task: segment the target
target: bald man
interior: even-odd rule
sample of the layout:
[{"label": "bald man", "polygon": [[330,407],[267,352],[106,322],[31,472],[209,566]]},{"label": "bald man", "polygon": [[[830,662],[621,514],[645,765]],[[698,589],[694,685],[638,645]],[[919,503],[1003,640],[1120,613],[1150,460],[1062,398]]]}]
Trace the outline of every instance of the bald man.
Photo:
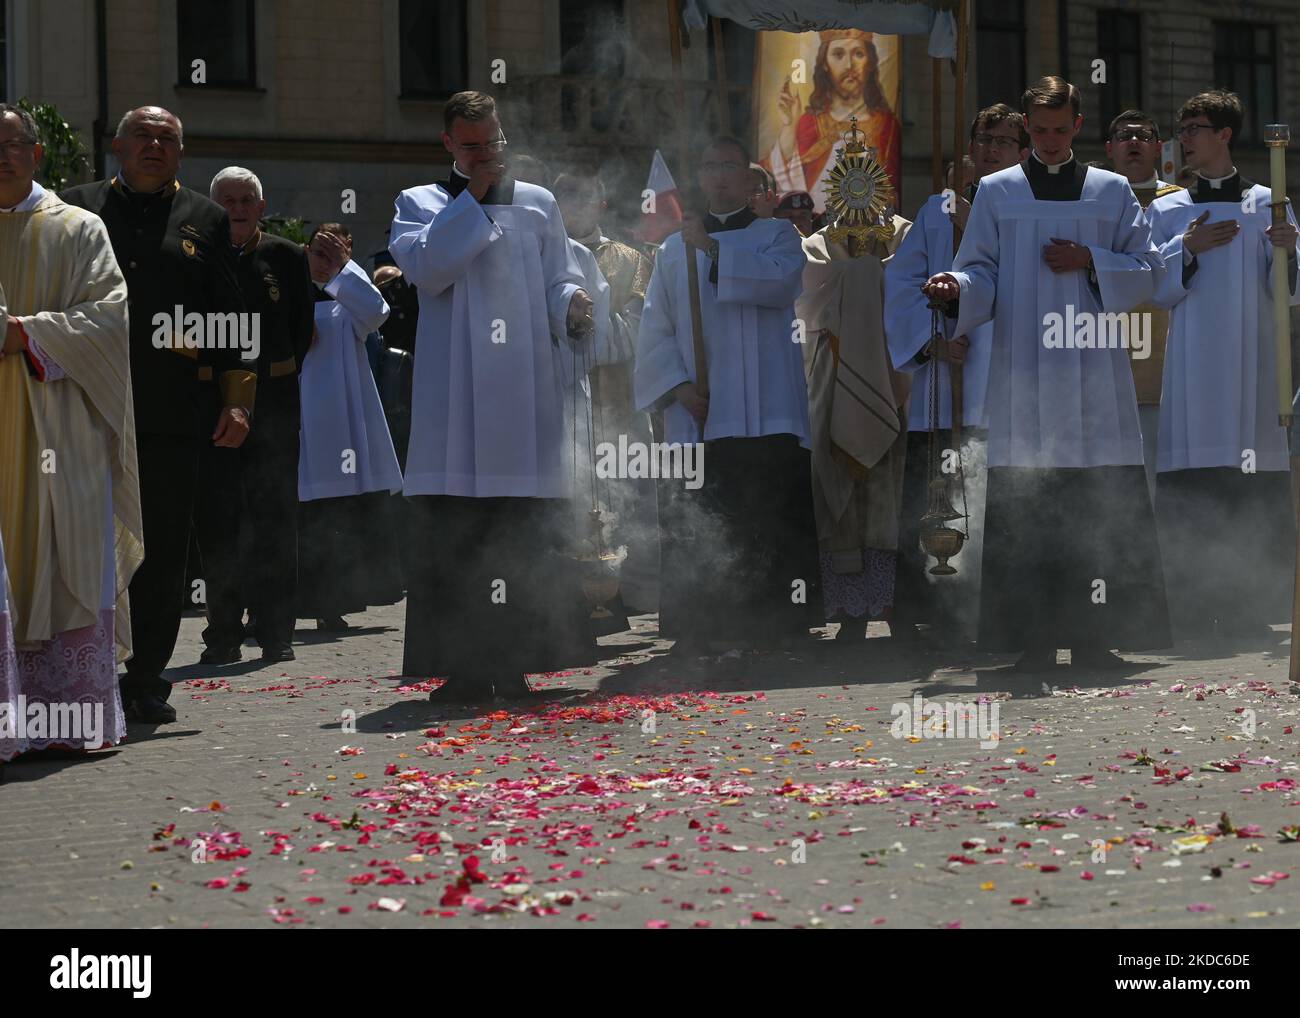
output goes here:
[{"label": "bald man", "polygon": [[[103,219],[128,288],[131,367],[146,559],[129,586],[134,653],[120,682],[127,719],[157,724],[175,721],[175,711],[167,702],[172,685],[161,676],[174,650],[187,593],[185,569],[200,461],[229,465],[249,432],[256,385],[256,351],[232,345],[245,309],[237,278],[227,211],[200,193],[181,186],[176,178],[183,152],[183,128],[178,118],[161,107],[147,106],[129,111],[120,121],[111,148],[122,169],[114,178],[70,188],[60,196],[66,203],[89,210]],[[186,319],[193,311],[204,316],[196,329],[175,320],[177,305]],[[209,315],[237,315],[222,321],[221,335]],[[234,579],[208,576],[209,585]]]}]

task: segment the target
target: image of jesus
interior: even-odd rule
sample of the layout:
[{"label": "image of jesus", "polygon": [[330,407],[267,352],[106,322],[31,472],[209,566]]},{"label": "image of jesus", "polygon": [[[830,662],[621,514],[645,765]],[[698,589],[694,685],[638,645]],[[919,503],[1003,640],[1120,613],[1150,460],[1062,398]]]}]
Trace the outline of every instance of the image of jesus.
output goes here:
[{"label": "image of jesus", "polygon": [[871,33],[855,29],[839,29],[820,32],[820,44],[814,67],[813,88],[806,111],[788,76],[777,99],[781,130],[766,162],[782,192],[808,191],[819,213],[826,207],[826,177],[834,162],[835,150],[854,115],[881,165],[888,171],[897,189],[899,169],[901,124],[889,106],[879,82],[879,61]]}]

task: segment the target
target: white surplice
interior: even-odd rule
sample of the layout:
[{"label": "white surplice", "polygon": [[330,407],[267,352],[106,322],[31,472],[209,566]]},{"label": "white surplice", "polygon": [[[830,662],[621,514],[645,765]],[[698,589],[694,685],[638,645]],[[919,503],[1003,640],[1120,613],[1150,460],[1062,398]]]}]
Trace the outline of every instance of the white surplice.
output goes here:
[{"label": "white surplice", "polygon": [[[932,274],[951,271],[953,260],[953,224],[944,208],[945,195],[932,195],[921,208],[914,224],[885,268],[885,331],[895,370],[912,374],[912,388],[909,400],[908,425],[910,431],[930,431],[931,372],[929,364],[918,364],[916,359],[931,337],[931,312],[920,288]],[[968,427],[987,428],[985,401],[992,344],[993,324],[986,323],[973,329],[963,372],[963,424]],[[951,428],[951,390],[948,364],[942,361],[938,366],[939,388],[939,427]],[[940,315],[946,339],[955,339],[955,319]]]},{"label": "white surplice", "polygon": [[[1045,317],[1051,313],[1124,313],[1151,298],[1163,264],[1141,207],[1124,176],[1088,167],[1080,201],[1036,200],[1021,164],[981,179],[952,273],[961,287],[959,314],[953,334],[971,336],[979,324],[994,321],[986,402],[989,433],[988,466],[1083,468],[1110,465],[1142,465],[1143,449],[1131,368],[1126,349],[1054,349],[1044,345]],[[1043,260],[1043,250],[1055,238],[1072,240],[1091,249],[1097,282],[1094,286],[1086,269],[1054,274]]]},{"label": "white surplice", "polygon": [[[709,282],[711,261],[705,252],[696,252],[709,388],[709,406],[704,439],[795,434],[803,447],[809,448],[808,404],[802,351],[795,322],[794,302],[801,292],[805,258],[799,232],[786,220],[759,218],[745,227],[711,234],[719,245],[717,285]],[[638,409],[649,408],[678,385],[696,379],[685,247],[680,234],[674,234],[660,247],[645,302],[637,342],[634,376],[635,399]],[[692,443],[699,439],[697,423],[680,403],[674,402],[664,411],[666,441]]]},{"label": "white surplice", "polygon": [[404,491],[408,495],[568,497],[571,485],[564,452],[565,424],[562,357],[573,357],[567,338],[567,315],[572,296],[584,281],[553,196],[541,187],[516,181],[511,205],[480,205],[466,188],[454,198],[440,184],[426,185],[400,193],[390,236],[390,253],[419,294],[412,420]]},{"label": "white surplice", "polygon": [[[1276,350],[1272,313],[1272,263],[1276,250],[1264,232],[1271,224],[1271,189],[1257,183],[1238,200],[1196,203],[1190,190],[1180,191],[1155,200],[1147,210],[1154,239],[1166,259],[1166,272],[1156,295],[1157,305],[1172,308],[1161,391],[1157,463],[1158,472],[1207,467],[1242,467],[1244,450],[1254,450],[1256,471],[1286,471],[1290,467],[1285,430],[1279,426],[1276,390]],[[1183,235],[1191,221],[1209,211],[1208,225],[1234,218],[1242,227],[1230,243],[1202,252],[1185,289],[1183,285],[1184,248]],[[1255,212],[1243,211],[1242,200],[1253,200]],[[1299,287],[1288,303],[1300,304]],[[1288,221],[1296,223],[1288,208]]]},{"label": "white surplice", "polygon": [[307,501],[379,491],[398,492],[402,486],[401,472],[364,345],[367,334],[379,328],[390,314],[388,305],[361,268],[351,261],[323,289],[335,300],[315,304],[315,338],[304,359],[301,374],[301,427],[299,469],[299,501]]}]

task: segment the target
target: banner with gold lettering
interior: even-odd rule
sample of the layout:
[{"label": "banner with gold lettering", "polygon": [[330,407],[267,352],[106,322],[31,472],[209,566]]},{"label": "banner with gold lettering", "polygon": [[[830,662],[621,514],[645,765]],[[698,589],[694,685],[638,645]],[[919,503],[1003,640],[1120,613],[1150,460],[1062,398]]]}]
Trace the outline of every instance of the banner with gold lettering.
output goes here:
[{"label": "banner with gold lettering", "polygon": [[897,194],[901,192],[901,123],[898,116],[901,76],[901,49],[898,35],[881,35],[850,28],[795,34],[784,32],[759,32],[757,45],[755,130],[756,159],[775,176],[780,191],[808,191],[819,214],[826,208],[826,179],[851,116],[856,116],[867,143],[889,175]]}]

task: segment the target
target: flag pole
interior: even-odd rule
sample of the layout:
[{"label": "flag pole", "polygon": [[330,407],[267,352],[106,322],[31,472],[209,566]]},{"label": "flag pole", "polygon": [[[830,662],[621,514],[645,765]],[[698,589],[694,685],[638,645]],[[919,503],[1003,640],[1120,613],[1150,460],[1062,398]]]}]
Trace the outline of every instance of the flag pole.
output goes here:
[{"label": "flag pole", "polygon": [[[679,173],[688,173],[690,164],[690,135],[686,128],[686,106],[682,64],[682,52],[680,0],[667,0],[671,55],[678,120],[679,156]],[[701,397],[708,398],[707,358],[703,338],[702,317],[696,248],[684,239],[691,319],[692,337],[696,375],[696,388]],[[700,437],[703,441],[703,425],[700,424]]]},{"label": "flag pole", "polygon": [[[954,68],[953,151],[952,169],[954,198],[959,195],[962,187],[964,160],[962,153],[965,134],[965,89],[967,68],[968,0],[956,0],[957,48]],[[951,434],[952,448],[960,455],[964,393],[962,364],[948,360],[951,395]],[[953,227],[953,252],[955,260],[962,233],[955,221]]]}]

